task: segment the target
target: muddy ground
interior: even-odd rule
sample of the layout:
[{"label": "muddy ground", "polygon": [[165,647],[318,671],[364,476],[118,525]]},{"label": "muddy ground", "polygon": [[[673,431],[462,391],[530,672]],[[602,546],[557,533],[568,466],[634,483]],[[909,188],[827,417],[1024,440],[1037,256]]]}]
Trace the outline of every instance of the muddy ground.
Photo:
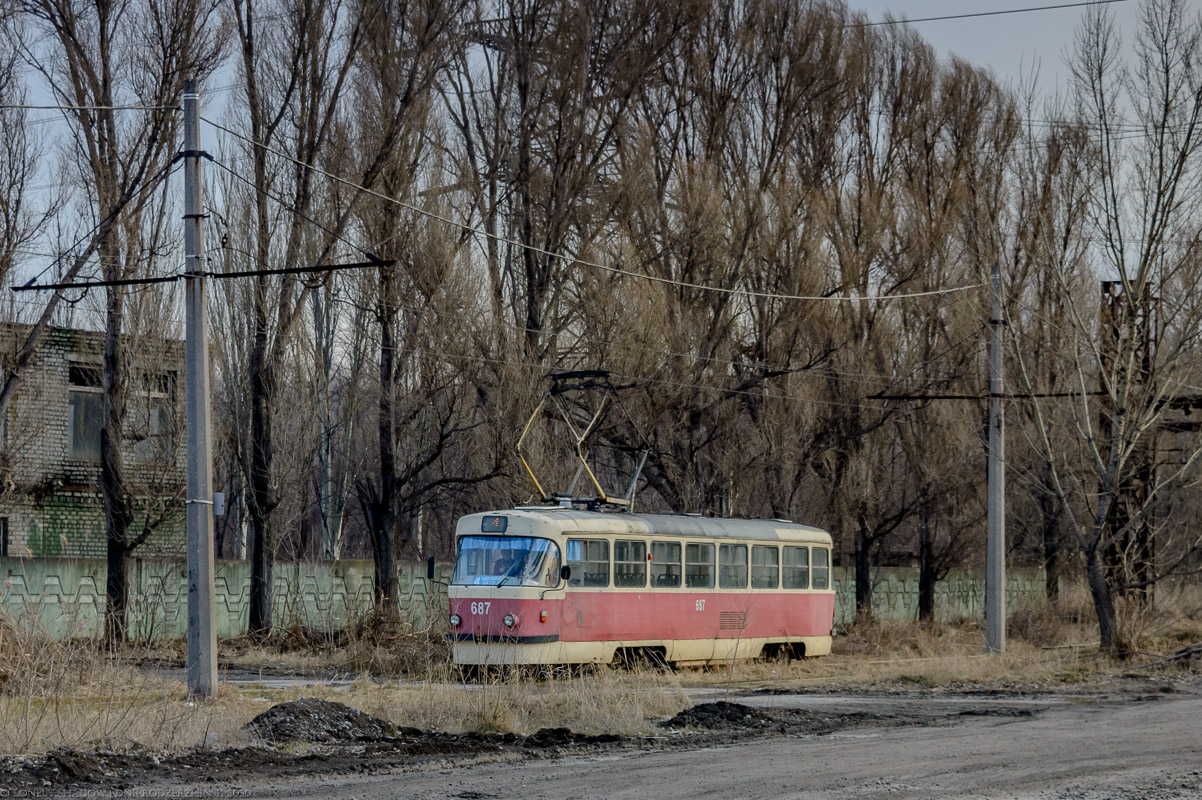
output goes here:
[{"label": "muddy ground", "polygon": [[[101,746],[83,750],[56,750],[39,759],[0,761],[0,797],[36,792],[38,796],[117,793],[137,787],[190,788],[192,796],[222,796],[260,790],[288,793],[318,776],[337,785],[380,780],[399,773],[472,775],[493,765],[546,761],[597,763],[643,755],[678,762],[687,770],[695,758],[706,764],[712,752],[733,747],[787,747],[791,753],[799,740],[850,740],[889,736],[905,741],[910,731],[968,726],[980,730],[1088,709],[1121,715],[1126,707],[1147,708],[1136,716],[1155,718],[1155,707],[1167,699],[1186,700],[1202,711],[1202,688],[1195,679],[1175,682],[1133,677],[1099,691],[995,692],[936,693],[911,691],[828,694],[784,689],[750,691],[737,696],[715,690],[698,690],[694,707],[658,724],[662,733],[644,737],[581,734],[567,729],[545,729],[530,735],[490,733],[452,734],[398,727],[336,703],[307,699],[273,707],[250,723],[256,744],[222,749],[201,748],[175,754],[139,749],[118,752]],[[1189,727],[1180,734],[1198,748],[1198,768],[1202,770],[1202,728]],[[482,790],[465,789],[459,794],[430,795],[454,797],[508,797],[512,794],[470,794]],[[1147,794],[1149,798],[1195,796],[1194,794]],[[698,796],[695,790],[671,796]],[[1202,796],[1202,772],[1196,790]],[[1098,725],[1105,715],[1090,718]]]}]

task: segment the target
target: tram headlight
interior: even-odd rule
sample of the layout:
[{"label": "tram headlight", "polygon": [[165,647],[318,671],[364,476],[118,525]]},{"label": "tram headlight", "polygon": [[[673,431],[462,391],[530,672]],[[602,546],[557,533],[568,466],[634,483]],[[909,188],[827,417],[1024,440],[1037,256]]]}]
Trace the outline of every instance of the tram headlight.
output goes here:
[{"label": "tram headlight", "polygon": [[462,619],[459,614],[451,614],[449,620],[452,627],[457,628],[461,625]]},{"label": "tram headlight", "polygon": [[507,614],[503,619],[503,624],[508,628],[512,628],[516,625],[517,619],[513,614]]}]

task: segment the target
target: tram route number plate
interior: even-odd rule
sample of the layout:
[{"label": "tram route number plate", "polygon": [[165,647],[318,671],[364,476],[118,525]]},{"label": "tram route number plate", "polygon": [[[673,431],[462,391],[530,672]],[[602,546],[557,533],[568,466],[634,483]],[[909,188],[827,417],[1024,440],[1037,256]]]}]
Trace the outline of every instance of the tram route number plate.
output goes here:
[{"label": "tram route number plate", "polygon": [[491,601],[481,601],[479,602],[472,602],[470,605],[470,612],[474,615],[484,615],[488,614],[491,606]]}]

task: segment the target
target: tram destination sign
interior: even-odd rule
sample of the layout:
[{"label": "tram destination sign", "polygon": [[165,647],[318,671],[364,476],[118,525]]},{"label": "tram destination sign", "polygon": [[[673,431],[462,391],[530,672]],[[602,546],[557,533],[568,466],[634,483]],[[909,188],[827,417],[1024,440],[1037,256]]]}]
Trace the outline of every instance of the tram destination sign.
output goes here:
[{"label": "tram destination sign", "polygon": [[481,532],[486,533],[504,533],[507,529],[507,516],[501,515],[484,516],[481,523]]}]

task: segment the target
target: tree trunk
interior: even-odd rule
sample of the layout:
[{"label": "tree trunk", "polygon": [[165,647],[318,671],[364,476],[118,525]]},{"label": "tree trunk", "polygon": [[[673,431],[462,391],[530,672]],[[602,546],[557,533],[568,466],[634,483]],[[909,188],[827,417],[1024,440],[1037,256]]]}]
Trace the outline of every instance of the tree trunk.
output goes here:
[{"label": "tree trunk", "polygon": [[378,493],[374,484],[361,480],[356,482],[356,490],[367,526],[375,572],[373,592],[376,614],[382,617],[399,617],[398,586],[394,543],[391,532],[389,505]]},{"label": "tree trunk", "polygon": [[399,592],[394,543],[388,525],[380,525],[373,533],[372,540],[374,557],[376,566],[375,601],[377,612],[380,616],[391,618],[399,616]]},{"label": "tree trunk", "polygon": [[858,525],[855,532],[855,548],[854,559],[855,581],[855,604],[857,617],[872,618],[872,587],[870,554],[872,542],[867,536],[863,526]]},{"label": "tree trunk", "polygon": [[255,342],[249,358],[251,385],[251,471],[249,508],[251,519],[251,577],[248,634],[261,638],[269,635],[272,627],[273,605],[272,593],[274,556],[271,523],[271,514],[275,506],[270,477],[273,445],[270,401],[272,396],[272,375],[267,363],[266,313],[264,308],[263,324],[257,327]]},{"label": "tree trunk", "polygon": [[1059,537],[1059,511],[1057,499],[1049,493],[1042,494],[1038,501],[1042,519],[1041,531],[1043,563],[1045,574],[1045,594],[1048,601],[1054,604],[1059,600],[1059,588],[1061,544]]},{"label": "tree trunk", "polygon": [[109,539],[106,550],[107,572],[106,591],[105,640],[110,647],[126,641],[128,632],[127,622],[127,561],[128,551],[122,543],[115,542]]},{"label": "tree trunk", "polygon": [[380,326],[379,380],[380,390],[377,406],[378,444],[380,477],[378,488],[364,484],[359,485],[360,499],[368,526],[376,572],[374,596],[377,615],[388,618],[399,616],[397,575],[394,534],[396,523],[396,503],[397,485],[395,439],[395,367],[396,348],[394,332],[397,310],[392,267],[381,267],[380,272],[380,300],[377,309],[377,321]]},{"label": "tree trunk", "polygon": [[251,551],[251,577],[248,634],[258,638],[264,638],[270,635],[272,624],[273,602],[272,592],[274,560],[271,555],[270,525],[262,515],[252,512],[251,517],[252,538],[250,547]]},{"label": "tree trunk", "polygon": [[336,561],[341,551],[341,522],[340,513],[334,509],[332,453],[332,430],[330,402],[330,387],[333,379],[332,326],[330,318],[333,314],[325,305],[322,293],[314,291],[312,298],[314,329],[315,365],[319,384],[316,388],[319,429],[318,462],[318,501],[321,525],[321,560]]},{"label": "tree trunk", "polygon": [[121,325],[123,313],[123,288],[113,287],[107,292],[106,323],[103,357],[103,394],[104,424],[101,430],[101,470],[100,481],[106,528],[106,554],[109,572],[106,587],[106,638],[111,645],[126,641],[126,590],[125,565],[129,550],[128,530],[132,520],[132,507],[124,474],[122,452],[126,402],[126,375],[122,359]]},{"label": "tree trunk", "polygon": [[1126,655],[1126,648],[1119,635],[1117,628],[1117,621],[1111,588],[1106,579],[1106,569],[1096,548],[1091,548],[1086,553],[1086,568],[1088,584],[1099,624],[1100,648],[1103,652],[1122,658]]},{"label": "tree trunk", "polygon": [[921,622],[933,622],[935,611],[935,597],[936,571],[934,562],[933,543],[933,532],[930,522],[928,508],[925,504],[922,508],[919,526],[919,580],[918,617]]}]

